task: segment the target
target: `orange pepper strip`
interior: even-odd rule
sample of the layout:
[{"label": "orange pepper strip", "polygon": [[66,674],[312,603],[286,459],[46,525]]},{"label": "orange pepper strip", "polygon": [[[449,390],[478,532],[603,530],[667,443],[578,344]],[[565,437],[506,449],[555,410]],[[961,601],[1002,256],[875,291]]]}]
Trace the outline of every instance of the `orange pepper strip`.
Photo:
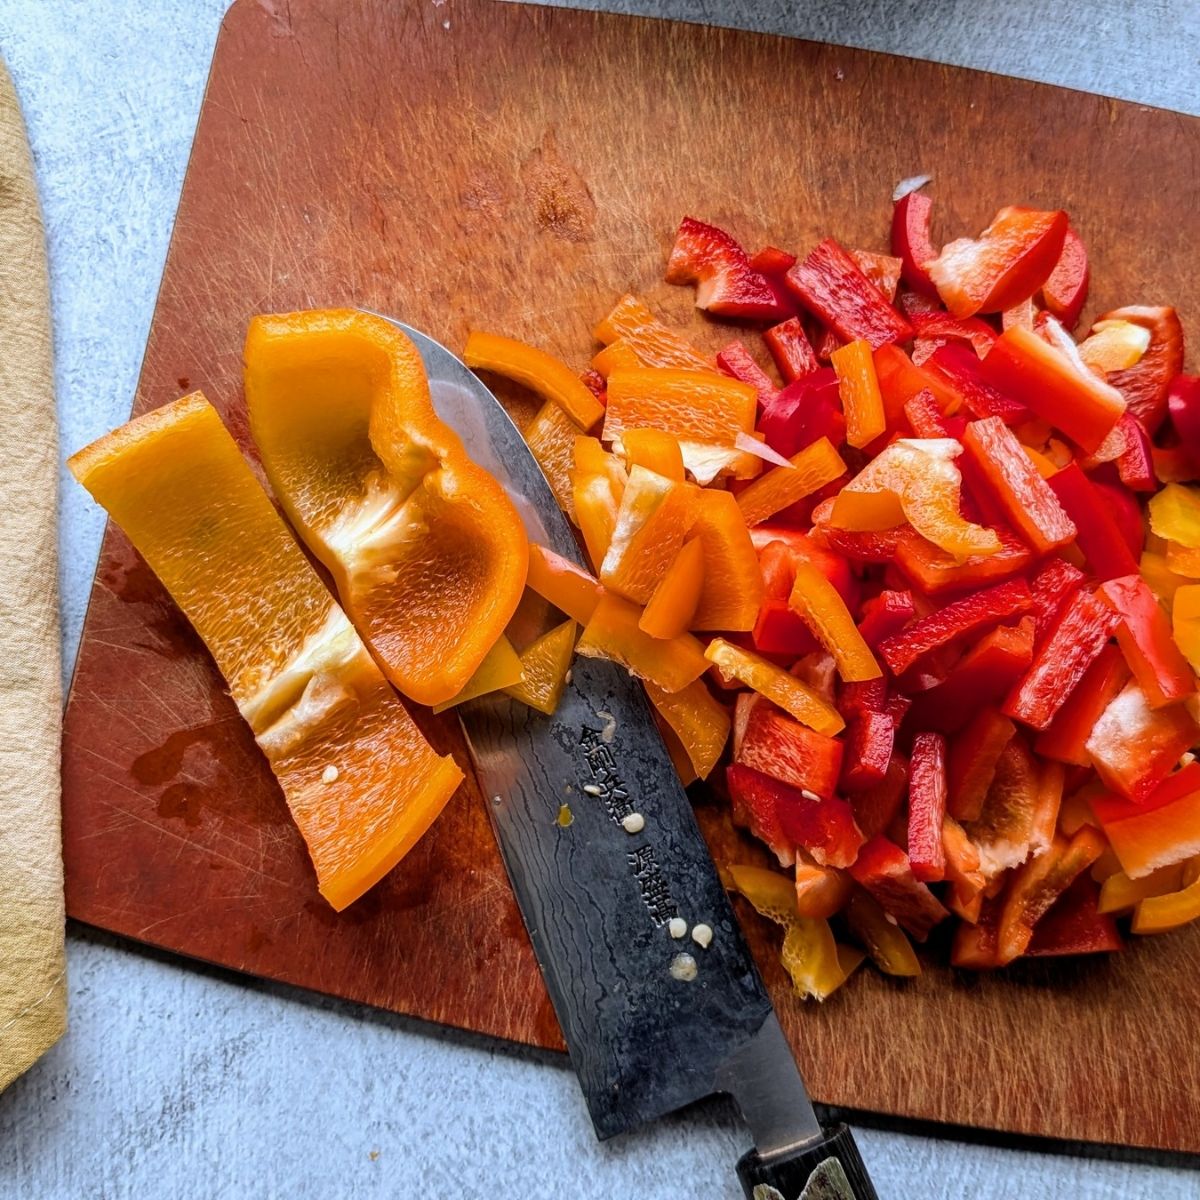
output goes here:
[{"label": "orange pepper strip", "polygon": [[571,470],[573,465],[575,439],[583,433],[582,428],[554,401],[547,401],[524,430],[525,440],[547,479],[557,502],[573,523],[577,523],[574,504]]},{"label": "orange pepper strip", "polygon": [[[1138,903],[1132,923],[1132,931],[1136,934],[1146,934],[1164,932],[1200,918],[1200,874],[1197,870],[1198,860],[1193,860],[1185,869],[1184,880],[1186,885],[1183,890],[1165,895],[1145,898]],[[1193,876],[1192,881],[1187,883],[1189,873]]]},{"label": "orange pepper strip", "polygon": [[625,430],[643,427],[665,430],[681,440],[732,447],[737,434],[752,431],[757,409],[757,393],[753,387],[730,378],[707,372],[664,368],[641,368],[616,371],[608,379],[608,403],[602,436],[605,441],[620,441]]},{"label": "orange pepper strip", "polygon": [[845,871],[811,862],[798,861],[795,866],[795,884],[797,911],[800,916],[816,919],[827,919],[835,915],[844,908],[853,891],[853,881]]},{"label": "orange pepper strip", "polygon": [[879,678],[883,673],[870,648],[857,627],[853,617],[838,591],[825,575],[810,562],[797,560],[795,577],[788,606],[802,618],[818,641],[833,658],[843,681],[856,682]]},{"label": "orange pepper strip", "polygon": [[694,617],[703,587],[704,569],[703,543],[696,537],[685,543],[673,560],[654,591],[639,620],[640,629],[657,638],[668,639],[687,631]]},{"label": "orange pepper strip", "polygon": [[702,645],[688,633],[668,640],[656,639],[643,632],[638,625],[640,611],[637,606],[615,595],[606,594],[601,599],[576,648],[578,653],[587,657],[602,658],[619,663],[634,674],[670,693],[678,692],[700,676],[707,667]]},{"label": "orange pepper strip", "polygon": [[705,657],[716,666],[725,679],[736,679],[773,702],[799,721],[820,733],[833,737],[845,727],[845,720],[815,690],[783,669],[754,653],[737,647],[721,638],[714,638],[705,652]]},{"label": "orange pepper strip", "polygon": [[1190,547],[1182,545],[1173,541],[1168,541],[1166,551],[1166,564],[1168,569],[1178,575],[1191,579],[1200,578],[1200,548]]},{"label": "orange pepper strip", "polygon": [[657,710],[654,715],[656,724],[681,783],[684,788],[697,781],[699,777],[680,738]]},{"label": "orange pepper strip", "polygon": [[846,422],[846,438],[851,447],[862,448],[867,446],[886,431],[886,420],[882,397],[875,371],[871,347],[867,341],[859,339],[835,350],[829,359],[839,382],[839,393]]},{"label": "orange pepper strip", "polygon": [[748,526],[755,526],[792,504],[819,490],[846,473],[846,464],[828,439],[823,437],[793,455],[789,467],[775,466],[738,493],[737,502]]},{"label": "orange pepper strip", "polygon": [[433,706],[433,712],[439,713],[471,699],[500,690],[507,690],[523,682],[524,672],[520,657],[506,637],[502,635],[489,651],[474,674],[458,694],[446,701]]},{"label": "orange pepper strip", "polygon": [[1100,890],[1097,911],[1102,914],[1107,913],[1121,915],[1132,911],[1138,902],[1148,897],[1165,895],[1179,890],[1182,886],[1183,862],[1162,867],[1139,879],[1132,879],[1121,870],[1104,880]]},{"label": "orange pepper strip", "polygon": [[463,354],[464,363],[473,369],[490,371],[510,379],[530,389],[545,399],[555,402],[584,430],[590,429],[604,416],[604,408],[571,368],[557,359],[536,348],[515,340],[497,335],[475,331],[469,335]]},{"label": "orange pepper strip", "polygon": [[616,370],[633,369],[652,364],[645,364],[630,344],[623,339],[619,339],[597,353],[591,361],[591,367],[606,379]]},{"label": "orange pepper strip", "polygon": [[713,364],[678,333],[660,322],[642,302],[632,295],[625,295],[597,326],[594,332],[596,339],[607,346],[619,339],[636,353],[642,365],[658,367],[675,367],[716,373]]},{"label": "orange pepper strip", "polygon": [[568,620],[539,637],[519,655],[524,678],[519,683],[504,689],[508,695],[547,715],[553,714],[560,699],[573,656],[577,627],[575,620]]},{"label": "orange pepper strip", "polygon": [[577,523],[582,533],[590,561],[596,570],[603,561],[611,542],[626,481],[626,472],[619,460],[605,451],[596,438],[580,437],[575,441],[574,468],[571,474],[573,499]]},{"label": "orange pepper strip", "polygon": [[599,582],[581,567],[551,550],[536,544],[530,544],[527,586],[577,622],[587,624],[605,591]]},{"label": "orange pepper strip", "polygon": [[726,709],[715,699],[702,679],[698,679],[676,692],[669,694],[649,681],[646,685],[647,693],[661,717],[678,738],[698,778],[706,778],[718,761],[729,737],[731,722]]},{"label": "orange pepper strip", "polygon": [[671,434],[659,429],[645,428],[626,429],[622,434],[621,441],[627,467],[641,466],[674,481],[684,481],[684,464],[678,441]]},{"label": "orange pepper strip", "polygon": [[693,629],[744,632],[754,628],[762,598],[763,580],[757,554],[736,500],[730,492],[702,488],[697,497],[697,515],[691,534],[701,540],[704,552],[704,579],[699,606],[691,624]]}]

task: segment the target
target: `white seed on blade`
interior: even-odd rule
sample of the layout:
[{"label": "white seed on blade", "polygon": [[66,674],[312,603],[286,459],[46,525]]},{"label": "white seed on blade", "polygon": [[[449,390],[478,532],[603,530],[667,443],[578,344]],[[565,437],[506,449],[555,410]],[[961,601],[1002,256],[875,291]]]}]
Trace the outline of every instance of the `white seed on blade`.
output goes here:
[{"label": "white seed on blade", "polygon": [[645,820],[641,813],[634,812],[627,815],[623,818],[621,823],[626,832],[632,835],[641,832],[645,826]]},{"label": "white seed on blade", "polygon": [[615,732],[617,724],[615,717],[609,712],[602,710],[598,710],[596,716],[605,722],[604,726],[600,733],[601,741],[609,745],[612,742]]},{"label": "white seed on blade", "polygon": [[676,940],[681,939],[686,935],[688,927],[686,921],[682,918],[677,916],[671,919],[668,924],[668,931],[671,937]]},{"label": "white seed on blade", "polygon": [[330,764],[324,768],[321,778],[322,783],[327,784],[331,784],[337,780],[339,776],[339,770],[337,766]]},{"label": "white seed on blade", "polygon": [[692,940],[702,948],[707,949],[712,942],[714,935],[712,928],[708,924],[700,923],[693,927],[691,932]]},{"label": "white seed on blade", "polygon": [[591,796],[598,796],[602,794],[601,789],[598,785],[589,783],[582,786],[582,791]]},{"label": "white seed on blade", "polygon": [[693,981],[698,975],[698,966],[696,960],[689,953],[680,953],[670,962],[669,971],[672,977],[681,981]]}]

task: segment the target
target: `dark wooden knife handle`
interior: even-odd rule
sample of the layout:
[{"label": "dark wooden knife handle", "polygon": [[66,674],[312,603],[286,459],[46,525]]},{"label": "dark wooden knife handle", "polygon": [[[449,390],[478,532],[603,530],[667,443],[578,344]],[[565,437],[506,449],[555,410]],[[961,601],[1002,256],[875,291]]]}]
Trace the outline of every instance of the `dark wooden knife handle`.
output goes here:
[{"label": "dark wooden knife handle", "polygon": [[762,1157],[753,1149],[737,1163],[737,1172],[747,1200],[822,1200],[878,1200],[849,1128],[843,1124],[828,1129],[822,1141],[810,1143],[795,1152]]}]

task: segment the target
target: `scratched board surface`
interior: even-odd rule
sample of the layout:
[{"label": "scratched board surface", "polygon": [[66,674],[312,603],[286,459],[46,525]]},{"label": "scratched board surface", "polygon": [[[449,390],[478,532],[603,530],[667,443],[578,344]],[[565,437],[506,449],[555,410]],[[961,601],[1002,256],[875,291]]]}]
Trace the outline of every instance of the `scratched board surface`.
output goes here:
[{"label": "scratched board surface", "polygon": [[[1180,231],[1195,228],[1193,183],[1200,174],[1200,122],[1174,114],[933,64],[709,28],[470,0],[292,0],[287,6],[241,0],[226,17],[188,173],[134,408],[140,412],[202,387],[251,457],[240,380],[240,346],[251,313],[354,303],[400,316],[456,348],[472,325],[531,340],[582,368],[595,347],[589,330],[608,302],[630,289],[711,350],[730,335],[694,315],[689,292],[660,282],[666,249],[684,211],[730,226],[745,242],[805,249],[830,232],[852,245],[883,249],[893,182],[920,171],[934,175],[939,239],[978,229],[1002,202],[1068,207],[1093,253],[1093,312],[1125,302],[1176,302],[1191,329],[1200,321],[1200,281],[1179,262]],[[197,638],[116,529],[104,541],[65,726],[64,811],[69,910],[77,919],[234,968],[530,1044],[562,1044],[473,781],[467,781],[430,834],[381,885],[339,917],[317,895],[304,849],[262,760]],[[864,970],[824,1007],[795,1002],[778,965],[776,932],[740,907],[753,948],[816,1098],[884,1113],[1078,1139],[1200,1151],[1200,1060],[1195,1051],[1200,930],[1138,944],[1123,955],[1075,963],[1031,962],[990,977],[931,969],[907,984]],[[702,798],[699,816],[718,859],[764,861],[731,828],[719,802]],[[417,714],[433,743],[467,762],[455,723]],[[532,411],[517,393],[503,393],[519,421]]]}]

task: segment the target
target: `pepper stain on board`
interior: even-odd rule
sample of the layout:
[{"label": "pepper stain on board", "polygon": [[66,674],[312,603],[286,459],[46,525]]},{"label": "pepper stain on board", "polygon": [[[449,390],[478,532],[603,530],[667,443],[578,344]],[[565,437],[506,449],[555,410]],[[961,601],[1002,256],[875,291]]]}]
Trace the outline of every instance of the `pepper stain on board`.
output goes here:
[{"label": "pepper stain on board", "polygon": [[553,132],[547,131],[540,146],[534,149],[521,166],[521,176],[537,227],[566,242],[580,243],[592,240],[597,207],[580,173],[560,156]]}]

